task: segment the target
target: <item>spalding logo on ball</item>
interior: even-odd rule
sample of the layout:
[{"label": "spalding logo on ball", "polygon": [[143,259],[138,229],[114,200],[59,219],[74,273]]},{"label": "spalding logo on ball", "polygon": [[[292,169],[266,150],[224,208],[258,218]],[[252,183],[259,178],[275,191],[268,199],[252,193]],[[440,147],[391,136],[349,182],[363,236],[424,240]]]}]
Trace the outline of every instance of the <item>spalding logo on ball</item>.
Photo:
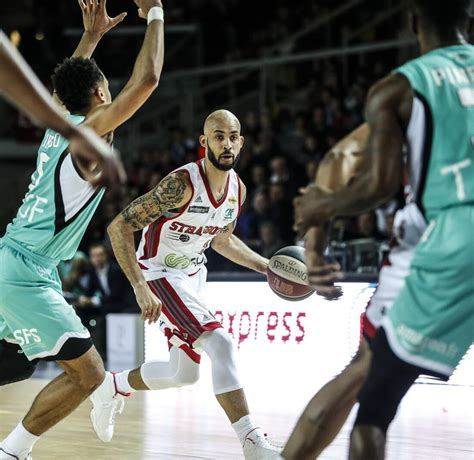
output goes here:
[{"label": "spalding logo on ball", "polygon": [[267,271],[267,280],[272,290],[280,297],[292,301],[297,301],[305,299],[312,295],[314,291],[307,283],[308,276],[304,256],[304,248],[299,246],[289,246],[279,250],[271,257]]}]

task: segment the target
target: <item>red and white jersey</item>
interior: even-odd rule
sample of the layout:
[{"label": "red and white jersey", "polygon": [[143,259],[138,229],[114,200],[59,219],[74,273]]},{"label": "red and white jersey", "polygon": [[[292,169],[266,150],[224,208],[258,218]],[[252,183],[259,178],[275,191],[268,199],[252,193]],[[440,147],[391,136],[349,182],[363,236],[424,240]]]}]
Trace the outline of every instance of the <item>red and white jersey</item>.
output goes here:
[{"label": "red and white jersey", "polygon": [[147,280],[163,276],[163,271],[179,270],[189,275],[196,273],[207,261],[204,252],[210,245],[213,238],[224,230],[226,226],[236,220],[240,212],[241,196],[241,184],[238,176],[234,171],[230,170],[222,199],[217,202],[214,198],[202,165],[204,159],[194,163],[190,163],[176,170],[187,173],[193,190],[191,200],[177,213],[172,213],[164,215],[144,229],[137,253],[137,258],[143,270]]}]

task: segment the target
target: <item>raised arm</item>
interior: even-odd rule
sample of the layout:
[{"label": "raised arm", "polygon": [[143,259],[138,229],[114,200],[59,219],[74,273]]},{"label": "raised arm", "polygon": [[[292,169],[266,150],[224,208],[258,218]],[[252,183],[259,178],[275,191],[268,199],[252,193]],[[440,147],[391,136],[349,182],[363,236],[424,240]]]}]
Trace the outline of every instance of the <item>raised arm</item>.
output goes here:
[{"label": "raised arm", "polygon": [[186,173],[178,171],[167,176],[151,191],[135,200],[116,217],[108,227],[108,232],[117,261],[134,289],[137,301],[142,311],[142,319],[157,321],[161,307],[161,303],[151,291],[148,286],[136,259],[134,237],[134,232],[139,231],[156,220],[167,211],[185,206],[192,197],[192,187]]},{"label": "raised arm", "polygon": [[160,0],[134,0],[139,7],[140,16],[148,19],[149,21],[142,46],[135,63],[131,77],[126,85],[112,103],[99,106],[88,116],[85,123],[93,128],[100,136],[112,131],[131,117],[146,101],[158,85],[163,65],[164,53],[164,44],[163,21],[157,13],[162,12],[162,5]]},{"label": "raised arm", "polygon": [[75,125],[66,120],[48,92],[19,53],[4,34],[0,31],[0,91],[6,99],[29,116],[34,123],[42,127],[48,127],[58,132],[71,141],[71,148],[81,158],[98,162],[102,171],[99,177],[92,179],[95,185],[101,184],[112,185],[125,180],[125,174],[121,162],[110,147],[90,129]]},{"label": "raised arm", "polygon": [[127,15],[126,11],[113,18],[109,16],[106,10],[106,0],[81,0],[77,0],[82,12],[84,32],[78,45],[73,53],[72,57],[77,57],[90,58],[95,50],[98,43],[104,34],[122,21]]},{"label": "raised arm", "polygon": [[[252,250],[236,236],[232,233],[234,229],[235,224],[234,222],[225,226],[225,230],[214,238],[211,243],[212,248],[217,252],[228,259],[238,264],[246,267],[258,272],[265,274],[268,266],[268,260]],[[241,182],[242,195],[241,202],[242,207],[246,197],[246,190],[245,185]]]}]

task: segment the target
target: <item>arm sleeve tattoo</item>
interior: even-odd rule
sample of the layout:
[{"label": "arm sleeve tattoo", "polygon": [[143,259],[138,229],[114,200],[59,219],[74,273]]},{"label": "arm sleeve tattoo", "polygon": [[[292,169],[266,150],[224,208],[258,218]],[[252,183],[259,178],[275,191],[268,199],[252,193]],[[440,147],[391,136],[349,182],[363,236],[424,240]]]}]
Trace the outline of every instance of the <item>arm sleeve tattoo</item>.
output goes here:
[{"label": "arm sleeve tattoo", "polygon": [[121,212],[124,220],[136,230],[142,229],[160,217],[165,212],[183,205],[184,194],[188,183],[186,174],[182,172],[177,172],[166,177],[151,191],[135,200]]}]

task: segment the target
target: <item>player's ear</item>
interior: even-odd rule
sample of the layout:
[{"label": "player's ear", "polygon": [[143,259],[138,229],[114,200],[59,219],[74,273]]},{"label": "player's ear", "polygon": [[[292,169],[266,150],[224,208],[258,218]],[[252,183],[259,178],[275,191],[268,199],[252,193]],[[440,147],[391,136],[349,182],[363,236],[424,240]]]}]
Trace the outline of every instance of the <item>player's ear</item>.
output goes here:
[{"label": "player's ear", "polygon": [[102,88],[100,86],[95,90],[95,94],[101,101],[102,102],[106,102],[106,97],[104,92]]},{"label": "player's ear", "polygon": [[207,136],[204,135],[200,135],[199,140],[199,142],[202,147],[207,148]]},{"label": "player's ear", "polygon": [[240,145],[241,149],[244,144],[245,139],[244,136],[240,136]]}]

